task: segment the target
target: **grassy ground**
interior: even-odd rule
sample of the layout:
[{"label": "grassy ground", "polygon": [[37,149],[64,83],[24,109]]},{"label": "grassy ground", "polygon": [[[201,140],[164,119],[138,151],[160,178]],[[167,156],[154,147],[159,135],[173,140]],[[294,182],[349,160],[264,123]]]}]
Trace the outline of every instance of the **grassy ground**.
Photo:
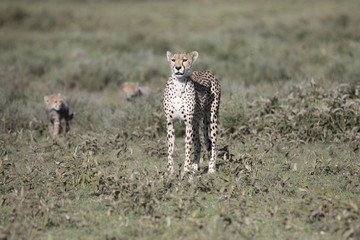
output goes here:
[{"label": "grassy ground", "polygon": [[[38,1],[29,4],[24,1],[0,1],[0,239],[302,239],[360,239],[360,154],[360,17],[358,13],[358,1],[266,1],[222,1],[212,0],[190,1]],[[180,178],[184,155],[184,131],[177,125],[175,156],[178,173],[170,177],[165,175],[167,150],[161,92],[169,73],[165,55],[166,51],[198,51],[200,55],[195,70],[210,70],[218,76],[222,85],[221,120],[217,174],[206,175],[208,155],[204,152],[198,173],[190,180]],[[57,92],[68,97],[71,111],[76,112],[70,133],[57,139],[50,139],[42,96]],[[121,89],[124,81],[137,82],[152,89],[151,94],[127,103]]]}]

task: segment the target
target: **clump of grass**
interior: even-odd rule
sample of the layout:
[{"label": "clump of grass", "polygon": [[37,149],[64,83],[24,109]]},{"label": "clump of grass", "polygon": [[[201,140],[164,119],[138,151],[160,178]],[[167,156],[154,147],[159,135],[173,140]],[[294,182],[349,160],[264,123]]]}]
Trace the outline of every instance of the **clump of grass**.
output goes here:
[{"label": "clump of grass", "polygon": [[[100,133],[93,132],[80,134],[70,132],[68,138],[51,141],[42,141],[41,135],[32,139],[29,130],[6,135],[1,139],[9,145],[0,144],[4,158],[0,163],[2,206],[0,218],[4,223],[1,227],[3,236],[10,237],[27,236],[31,235],[35,238],[45,238],[60,231],[67,236],[97,235],[124,236],[128,237],[146,234],[167,237],[179,234],[184,237],[200,236],[205,239],[212,230],[216,236],[259,237],[266,235],[269,227],[279,229],[279,232],[271,232],[272,237],[292,236],[293,234],[310,235],[323,231],[326,236],[347,237],[357,236],[359,215],[356,197],[359,167],[355,158],[356,154],[348,146],[344,145],[329,149],[331,145],[320,145],[293,147],[289,143],[284,143],[270,149],[262,148],[253,149],[253,141],[249,141],[245,144],[236,143],[231,147],[226,147],[219,151],[221,156],[217,164],[217,175],[208,175],[201,172],[194,175],[192,180],[182,179],[178,173],[168,176],[164,174],[165,164],[160,164],[165,159],[158,159],[163,149],[142,151],[143,146],[118,134]],[[27,147],[18,150],[23,141],[28,143]],[[338,178],[342,179],[336,184],[329,180]],[[129,223],[136,224],[138,228],[129,228]],[[314,156],[316,160],[309,162],[309,156]],[[76,231],[70,227],[76,227]]]},{"label": "clump of grass", "polygon": [[89,57],[88,54],[84,53],[80,57],[69,60],[60,70],[56,71],[56,85],[68,89],[85,89],[89,91],[100,91],[109,88],[120,87],[123,82],[130,81],[141,82],[141,83],[157,81],[163,75],[162,70],[159,66],[159,59],[153,55],[152,51],[140,51],[136,53],[137,54],[124,52],[118,55],[99,56]]},{"label": "clump of grass", "polygon": [[0,14],[0,26],[8,25],[12,25],[17,24],[23,22],[27,17],[28,19],[29,14],[24,8],[20,7],[8,7],[4,9],[1,9]]},{"label": "clump of grass", "polygon": [[118,114],[120,114],[119,118],[115,118],[113,122],[114,126],[119,126],[125,130],[126,129],[132,131],[131,135],[132,134],[141,138],[144,137],[157,138],[160,134],[164,134],[166,132],[164,123],[165,119],[162,113],[162,101],[160,100],[162,96],[161,92],[156,92],[149,96],[137,99],[133,104],[127,106]]},{"label": "clump of grass", "polygon": [[93,60],[87,59],[81,59],[77,61],[68,63],[62,70],[63,73],[59,73],[57,81],[59,85],[69,89],[77,88],[86,89],[90,91],[96,91],[103,90],[106,86],[110,85],[114,86],[118,86],[124,81],[124,77],[121,75],[120,68],[117,61],[115,59],[103,58]]},{"label": "clump of grass", "polygon": [[[248,134],[256,136],[261,135],[280,135],[292,139],[300,139],[304,141],[352,139],[359,131],[360,113],[359,115],[360,99],[359,90],[360,86],[347,84],[339,85],[336,89],[329,91],[313,82],[304,86],[296,84],[286,97],[275,96],[268,98],[260,98],[247,105],[248,112],[245,121],[242,117],[240,121],[234,121],[236,127],[240,122],[241,126],[236,129],[239,133],[247,135]],[[229,112],[224,112],[225,119],[237,116],[231,111]],[[235,130],[230,127],[229,131],[233,132]],[[237,112],[241,113],[241,108]]]},{"label": "clump of grass", "polygon": [[62,29],[70,26],[71,23],[74,19],[74,17],[70,11],[60,11],[55,13],[44,8],[44,9],[29,11],[30,10],[21,6],[11,6],[0,10],[0,26],[22,28],[30,30],[39,31],[52,31],[58,29]]},{"label": "clump of grass", "polygon": [[246,124],[247,118],[246,113],[247,115],[246,107],[246,103],[244,99],[239,99],[238,95],[234,95],[229,98],[231,99],[226,99],[227,101],[223,100],[221,103],[221,107],[220,118],[221,125],[227,132],[227,134],[232,134],[236,132],[243,126]]}]

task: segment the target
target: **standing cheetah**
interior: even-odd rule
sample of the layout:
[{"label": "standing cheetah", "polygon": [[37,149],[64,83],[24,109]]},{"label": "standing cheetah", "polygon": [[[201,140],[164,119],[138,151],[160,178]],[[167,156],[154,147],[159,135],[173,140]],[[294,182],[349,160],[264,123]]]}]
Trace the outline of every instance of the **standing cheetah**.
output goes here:
[{"label": "standing cheetah", "polygon": [[[199,129],[200,121],[203,120],[203,128],[206,150],[211,152],[208,173],[215,173],[216,151],[216,142],[218,130],[218,116],[221,92],[219,82],[212,73],[205,71],[194,71],[190,76],[190,72],[193,64],[198,58],[198,52],[194,51],[190,53],[177,53],[173,54],[168,51],[167,58],[170,65],[172,75],[168,79],[163,96],[163,106],[167,124],[168,161],[168,172],[174,173],[174,163],[173,159],[174,143],[175,138],[173,125],[175,120],[179,120],[182,125],[185,125],[186,130],[185,143],[185,158],[184,171],[185,173],[198,170],[201,150],[201,145],[199,135]],[[192,165],[190,159],[192,145],[194,142],[194,159]],[[210,127],[210,139],[209,136],[209,125]]]},{"label": "standing cheetah", "polygon": [[44,100],[46,107],[46,112],[48,116],[48,118],[50,122],[49,127],[50,129],[50,133],[52,137],[56,137],[62,131],[61,120],[65,118],[66,126],[66,132],[70,131],[70,126],[69,121],[73,119],[74,113],[70,114],[69,113],[69,107],[67,102],[63,96],[59,93],[58,94],[54,94],[49,96],[44,96]]}]

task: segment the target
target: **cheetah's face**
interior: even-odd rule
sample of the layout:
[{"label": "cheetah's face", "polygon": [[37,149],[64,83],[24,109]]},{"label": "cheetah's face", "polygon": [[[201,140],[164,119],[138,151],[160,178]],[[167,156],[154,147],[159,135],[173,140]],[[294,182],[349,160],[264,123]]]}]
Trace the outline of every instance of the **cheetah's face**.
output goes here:
[{"label": "cheetah's face", "polygon": [[181,79],[188,75],[194,62],[195,62],[198,57],[198,52],[194,51],[190,53],[176,53],[172,54],[171,52],[167,51],[167,58],[171,69],[172,75],[179,79]]},{"label": "cheetah's face", "polygon": [[44,97],[44,101],[46,105],[49,110],[54,110],[59,111],[61,108],[63,103],[62,102],[61,96],[59,93],[58,95],[46,96]]}]

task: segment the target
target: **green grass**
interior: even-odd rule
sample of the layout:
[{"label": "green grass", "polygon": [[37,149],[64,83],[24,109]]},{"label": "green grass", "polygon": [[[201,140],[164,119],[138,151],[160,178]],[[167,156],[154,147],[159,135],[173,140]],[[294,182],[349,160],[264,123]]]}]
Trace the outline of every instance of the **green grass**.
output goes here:
[{"label": "green grass", "polygon": [[[358,1],[350,0],[340,4],[334,1],[213,1],[203,0],[195,2],[159,1],[39,1],[28,4],[24,1],[1,1],[0,9],[0,239],[293,239],[356,239],[360,237],[359,191],[360,103],[360,46]],[[199,51],[199,58],[194,70],[211,70],[220,79],[222,90],[217,170],[215,175],[206,175],[208,154],[203,152],[199,172],[190,179],[181,175],[184,156],[184,130],[177,124],[175,153],[176,175],[166,176],[167,153],[164,117],[162,113],[162,90],[170,71],[165,56],[166,51]],[[58,92],[68,97],[71,111],[76,112],[69,133],[56,139],[50,139],[42,96]],[[152,94],[127,103],[121,89],[124,81],[137,82],[152,89]]]}]

